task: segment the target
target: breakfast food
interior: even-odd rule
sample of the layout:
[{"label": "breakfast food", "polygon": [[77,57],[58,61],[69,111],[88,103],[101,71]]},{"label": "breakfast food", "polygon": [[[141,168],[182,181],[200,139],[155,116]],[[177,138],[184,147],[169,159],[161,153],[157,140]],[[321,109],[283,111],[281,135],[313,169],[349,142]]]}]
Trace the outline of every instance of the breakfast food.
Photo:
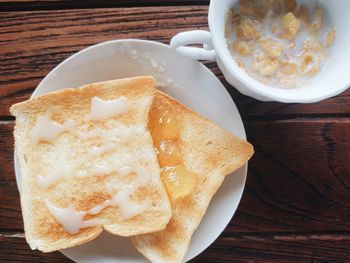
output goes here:
[{"label": "breakfast food", "polygon": [[104,229],[113,234],[130,237],[136,248],[152,262],[182,262],[187,251],[193,233],[198,226],[211,200],[226,176],[246,163],[253,153],[252,146],[187,108],[176,100],[155,89],[155,80],[151,77],[138,77],[90,84],[76,89],[59,90],[12,106],[11,113],[16,116],[15,137],[16,152],[19,162],[22,176],[21,185],[21,200],[26,238],[31,248],[47,252],[75,246],[96,238]]},{"label": "breakfast food", "polygon": [[298,4],[296,0],[271,0],[267,1],[259,0],[239,0],[237,4],[229,11],[226,19],[225,32],[225,36],[227,44],[232,56],[239,67],[246,71],[249,75],[262,83],[283,88],[292,88],[301,86],[307,79],[317,74],[322,68],[333,44],[336,38],[336,31],[330,24],[324,11],[320,5],[313,6],[309,6],[302,4]]},{"label": "breakfast food", "polygon": [[172,217],[165,230],[157,232],[131,237],[134,246],[148,259],[153,262],[182,262],[189,246],[192,235],[198,226],[213,196],[223,182],[226,175],[236,170],[248,161],[254,151],[250,144],[237,138],[208,120],[193,112],[177,101],[163,93],[158,91],[156,95],[149,115],[151,132],[157,153],[162,172],[161,177],[167,189],[171,202],[173,212]]},{"label": "breakfast food", "polygon": [[104,229],[116,235],[128,236],[163,230],[170,219],[172,211],[166,191],[160,179],[160,171],[149,130],[147,126],[149,111],[156,91],[153,77],[137,77],[110,81],[87,85],[80,88],[59,90],[12,106],[11,113],[16,116],[15,137],[15,146],[22,176],[21,181],[21,201],[26,239],[32,249],[38,249],[44,252],[48,252],[78,245],[93,239]]}]

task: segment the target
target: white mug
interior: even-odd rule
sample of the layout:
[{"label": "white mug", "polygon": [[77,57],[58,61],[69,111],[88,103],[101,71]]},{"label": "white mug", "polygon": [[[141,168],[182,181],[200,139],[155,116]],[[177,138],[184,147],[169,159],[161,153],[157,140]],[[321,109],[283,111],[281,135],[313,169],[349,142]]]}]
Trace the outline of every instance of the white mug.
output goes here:
[{"label": "white mug", "polygon": [[[227,47],[224,35],[225,21],[227,12],[238,0],[210,0],[208,20],[210,32],[199,30],[184,32],[178,34],[172,38],[170,46],[182,55],[197,60],[207,60],[216,61],[224,76],[227,81],[243,94],[262,101],[276,101],[288,103],[306,103],[317,102],[336,95],[342,92],[348,88],[350,84],[350,13],[350,1],[346,0],[320,0],[318,1],[328,14],[330,21],[335,28],[337,33],[336,39],[326,63],[320,72],[309,81],[300,87],[291,89],[286,89],[269,86],[257,81],[251,77],[235,63]],[[191,44],[203,44],[203,48],[189,47],[185,46]]]}]

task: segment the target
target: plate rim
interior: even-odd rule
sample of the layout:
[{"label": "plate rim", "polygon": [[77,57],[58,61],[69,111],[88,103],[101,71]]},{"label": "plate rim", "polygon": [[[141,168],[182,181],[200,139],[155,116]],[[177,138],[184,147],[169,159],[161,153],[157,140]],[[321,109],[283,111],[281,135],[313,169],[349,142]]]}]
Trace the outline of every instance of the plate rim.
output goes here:
[{"label": "plate rim", "polygon": [[[135,43],[148,44],[158,46],[164,48],[171,49],[169,45],[157,41],[129,38],[124,39],[120,39],[110,40],[98,43],[87,47],[77,52],[66,58],[50,70],[50,71],[39,83],[32,93],[30,99],[34,98],[40,95],[40,90],[44,84],[53,74],[67,63],[72,60],[84,53],[94,48],[106,45],[116,44],[131,43]],[[195,258],[212,245],[223,232],[231,221],[235,214],[241,201],[246,184],[248,168],[248,162],[238,170],[232,173],[237,172],[241,170],[243,174],[242,182],[242,186],[239,190],[238,197],[239,199],[236,207],[232,211],[228,221],[223,228],[207,246],[203,246],[196,254],[189,258],[184,260],[187,262]],[[201,63],[197,61],[195,61],[199,67],[201,67],[203,70],[217,81],[219,86],[221,86],[223,91],[233,105],[235,110],[238,114],[234,117],[238,119],[242,129],[240,134],[235,136],[247,141],[245,129],[241,116],[237,107],[232,97],[229,93],[226,88],[218,78],[211,70]],[[16,154],[16,150],[14,147],[14,166],[16,182],[19,192],[21,195],[20,184],[20,172],[18,160]],[[63,255],[75,262],[79,262],[60,250],[58,251],[63,254]],[[210,201],[209,205],[211,204],[215,194]],[[196,232],[200,225],[199,224],[196,230]],[[228,176],[232,176],[230,175],[233,173],[226,175]],[[189,247],[192,245],[190,243]]]}]

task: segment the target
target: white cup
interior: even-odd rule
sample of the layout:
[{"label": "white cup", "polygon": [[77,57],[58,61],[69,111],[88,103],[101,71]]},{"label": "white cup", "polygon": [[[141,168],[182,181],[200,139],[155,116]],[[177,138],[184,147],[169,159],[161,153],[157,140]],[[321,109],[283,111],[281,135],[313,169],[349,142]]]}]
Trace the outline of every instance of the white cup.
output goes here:
[{"label": "white cup", "polygon": [[[182,55],[197,60],[207,60],[216,61],[224,76],[227,81],[243,94],[262,101],[276,101],[288,103],[306,103],[317,102],[336,95],[342,92],[348,88],[350,84],[350,0],[320,0],[318,1],[328,14],[329,20],[336,29],[337,33],[337,37],[326,63],[322,70],[315,76],[299,88],[287,89],[269,86],[257,81],[251,77],[235,63],[227,47],[224,32],[226,15],[228,11],[238,0],[211,0],[210,2],[208,19],[210,32],[199,30],[184,32],[178,34],[172,38],[170,46]],[[203,48],[189,47],[185,46],[191,44],[203,44]]]}]

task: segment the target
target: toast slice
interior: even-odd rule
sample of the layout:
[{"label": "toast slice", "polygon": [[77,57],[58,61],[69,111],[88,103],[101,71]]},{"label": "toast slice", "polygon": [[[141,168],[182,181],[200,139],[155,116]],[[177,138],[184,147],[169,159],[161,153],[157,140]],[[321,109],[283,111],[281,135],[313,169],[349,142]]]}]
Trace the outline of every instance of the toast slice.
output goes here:
[{"label": "toast slice", "polygon": [[80,88],[59,90],[11,106],[11,113],[17,118],[14,132],[16,152],[21,172],[21,202],[26,239],[32,249],[38,249],[44,252],[48,252],[75,246],[96,238],[104,229],[116,235],[129,236],[163,230],[171,217],[171,206],[165,189],[160,179],[160,170],[147,125],[148,113],[156,91],[154,77],[137,77],[133,78],[116,80],[86,85]]},{"label": "toast slice", "polygon": [[166,262],[182,262],[190,244],[191,237],[198,226],[213,196],[224,181],[225,176],[241,167],[249,160],[253,153],[252,145],[238,138],[201,116],[195,113],[177,101],[158,90],[149,114],[152,138],[158,151],[158,158],[162,171],[161,176],[167,188],[173,211],[172,218],[164,231],[140,235],[130,238],[138,251],[151,261],[159,263]]}]

